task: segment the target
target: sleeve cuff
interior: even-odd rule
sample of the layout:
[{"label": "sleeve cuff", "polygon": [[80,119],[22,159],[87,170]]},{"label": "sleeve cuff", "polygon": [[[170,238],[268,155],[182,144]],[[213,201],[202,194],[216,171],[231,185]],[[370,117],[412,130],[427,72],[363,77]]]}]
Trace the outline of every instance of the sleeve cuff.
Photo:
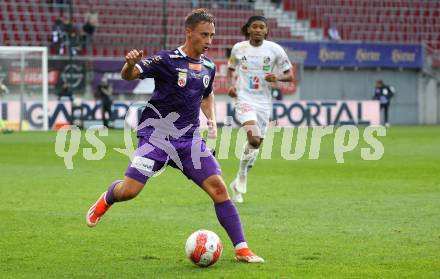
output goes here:
[{"label": "sleeve cuff", "polygon": [[280,71],[284,72],[289,70],[293,68],[294,67],[290,64],[290,65],[285,67]]},{"label": "sleeve cuff", "polygon": [[213,94],[214,94],[214,93],[213,89],[209,94],[204,94],[203,97],[204,98],[208,97]]},{"label": "sleeve cuff", "polygon": [[135,64],[135,67],[139,70],[141,74],[143,73],[143,69],[142,68],[139,64]]}]

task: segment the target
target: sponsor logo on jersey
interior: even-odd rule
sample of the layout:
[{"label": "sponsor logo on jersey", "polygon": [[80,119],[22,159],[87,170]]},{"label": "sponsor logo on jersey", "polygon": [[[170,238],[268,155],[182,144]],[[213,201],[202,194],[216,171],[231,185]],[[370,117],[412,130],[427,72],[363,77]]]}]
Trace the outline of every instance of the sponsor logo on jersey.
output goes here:
[{"label": "sponsor logo on jersey", "polygon": [[210,80],[210,79],[209,75],[204,75],[203,78],[203,83],[205,88],[207,88],[209,84]]},{"label": "sponsor logo on jersey", "polygon": [[149,59],[144,59],[143,61],[142,59],[142,64],[145,66],[149,66],[151,64],[151,60]]},{"label": "sponsor logo on jersey", "polygon": [[189,63],[188,67],[189,67],[190,70],[201,71],[202,69],[202,65],[200,64],[193,63]]},{"label": "sponsor logo on jersey", "polygon": [[184,57],[180,55],[178,55],[170,54],[169,56],[171,59],[182,58]]},{"label": "sponsor logo on jersey", "polygon": [[200,79],[202,78],[202,74],[200,73],[190,72],[190,76],[193,78]]},{"label": "sponsor logo on jersey", "polygon": [[248,69],[247,63],[247,59],[246,56],[244,56],[240,58],[241,64],[241,68],[243,71],[247,71]]},{"label": "sponsor logo on jersey", "polygon": [[254,111],[254,110],[253,106],[248,103],[242,103],[236,107],[237,111],[237,112],[242,114],[248,112]]},{"label": "sponsor logo on jersey", "polygon": [[186,87],[185,86],[187,82],[187,73],[182,72],[178,72],[178,80],[177,82],[178,86],[182,87]]},{"label": "sponsor logo on jersey", "polygon": [[147,59],[142,60],[142,62],[144,66],[148,66],[152,63],[157,63],[161,61],[159,60],[163,59],[159,56],[154,56],[156,57],[152,57]]},{"label": "sponsor logo on jersey", "polygon": [[187,71],[188,73],[188,69],[178,68],[176,68],[177,71],[186,73]]},{"label": "sponsor logo on jersey", "polygon": [[250,76],[249,81],[249,88],[254,90],[259,90],[260,88],[260,80],[258,76]]}]

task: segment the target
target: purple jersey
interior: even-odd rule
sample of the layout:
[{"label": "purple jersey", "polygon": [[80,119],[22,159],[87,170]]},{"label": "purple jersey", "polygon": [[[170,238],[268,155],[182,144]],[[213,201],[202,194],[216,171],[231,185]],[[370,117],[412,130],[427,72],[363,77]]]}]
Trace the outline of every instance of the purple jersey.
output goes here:
[{"label": "purple jersey", "polygon": [[[209,96],[212,92],[213,81],[215,76],[215,64],[205,56],[202,56],[200,60],[196,60],[187,56],[180,47],[171,51],[162,51],[139,62],[136,66],[140,72],[140,79],[149,78],[154,78],[155,84],[155,88],[149,103],[157,109],[161,116],[149,106],[144,109],[139,123],[143,122],[147,119],[152,119],[165,118],[169,113],[174,112],[179,113],[179,118],[174,122],[174,126],[178,129],[183,129],[189,125],[193,125],[183,136],[184,138],[193,137],[194,132],[199,126],[199,115],[202,98]],[[153,128],[149,126],[145,127],[141,126],[138,131],[138,136],[146,136],[151,134]]]}]

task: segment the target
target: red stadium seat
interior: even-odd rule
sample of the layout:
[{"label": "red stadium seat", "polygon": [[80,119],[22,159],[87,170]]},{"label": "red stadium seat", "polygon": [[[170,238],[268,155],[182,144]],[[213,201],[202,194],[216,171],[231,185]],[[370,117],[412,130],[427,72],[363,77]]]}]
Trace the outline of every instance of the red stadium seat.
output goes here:
[{"label": "red stadium seat", "polygon": [[[331,23],[335,23],[339,27],[342,37],[347,40],[382,40],[394,42],[433,41],[436,46],[440,29],[440,1],[408,0],[302,0],[283,0],[283,9],[296,11],[298,19],[309,20],[311,28],[322,28],[326,33]],[[91,0],[86,2],[74,0],[74,25],[81,26],[84,14],[92,4],[99,13],[99,23],[93,44],[82,54],[87,55],[101,55],[117,57],[124,55],[125,51],[133,47],[150,46],[149,51],[160,49],[164,36],[162,0]],[[3,42],[21,44],[49,44],[53,22],[59,17],[58,9],[51,9],[46,0],[3,0],[0,15],[1,29],[13,31],[10,36],[3,31]],[[263,11],[254,9],[245,1],[231,1],[229,6],[210,7],[210,11],[217,17],[217,35],[214,41],[215,47],[209,51],[214,54],[224,56],[223,50],[242,39],[239,28],[251,14],[263,14]],[[182,42],[183,38],[182,18],[191,11],[190,1],[167,0],[167,48],[174,47]],[[277,20],[270,19],[271,31],[271,39],[292,39],[290,29],[278,26]]]},{"label": "red stadium seat", "polygon": [[326,33],[330,23],[335,23],[340,28],[340,32],[343,38],[349,40],[383,40],[393,42],[410,42],[426,40],[430,40],[436,36],[440,31],[440,1],[431,1],[417,0],[411,1],[361,0],[314,0],[302,1],[291,0],[289,1],[284,1],[284,8],[295,10],[299,19],[309,19],[311,28],[321,27]]}]

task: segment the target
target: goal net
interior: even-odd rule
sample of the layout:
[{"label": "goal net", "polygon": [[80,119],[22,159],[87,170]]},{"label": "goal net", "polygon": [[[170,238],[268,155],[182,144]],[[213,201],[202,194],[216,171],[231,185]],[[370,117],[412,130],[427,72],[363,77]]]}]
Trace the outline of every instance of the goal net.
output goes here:
[{"label": "goal net", "polygon": [[[20,131],[29,129],[29,121],[33,121],[32,125],[32,129],[43,130],[47,131],[49,128],[48,105],[48,52],[46,47],[34,47],[0,46],[0,123],[4,129],[18,130]],[[33,113],[37,113],[40,115],[29,115]]]}]

